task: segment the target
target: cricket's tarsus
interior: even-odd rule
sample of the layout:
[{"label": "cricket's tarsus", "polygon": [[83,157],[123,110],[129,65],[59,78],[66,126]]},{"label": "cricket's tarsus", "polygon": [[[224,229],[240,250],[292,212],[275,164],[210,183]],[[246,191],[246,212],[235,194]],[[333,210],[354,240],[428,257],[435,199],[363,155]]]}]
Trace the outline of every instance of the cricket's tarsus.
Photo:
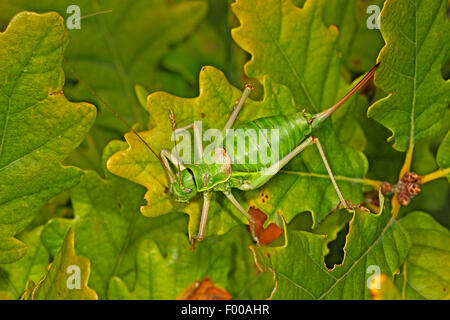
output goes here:
[{"label": "cricket's tarsus", "polygon": [[[166,149],[161,150],[160,157],[150,146],[122,117],[87,85],[66,62],[66,66],[83,85],[138,137],[144,144],[157,158],[161,163],[166,171],[170,182],[169,190],[175,197],[175,201],[187,203],[200,192],[203,194],[203,205],[198,234],[190,236],[193,249],[195,242],[204,239],[212,192],[222,192],[235,208],[245,216],[249,222],[254,240],[259,246],[260,242],[257,236],[254,217],[246,211],[230,191],[236,189],[246,191],[259,188],[267,182],[292,159],[307,147],[313,145],[317,147],[334,188],[339,198],[339,205],[343,206],[348,210],[353,210],[358,207],[345,200],[338,186],[319,139],[311,135],[312,131],[317,127],[368,82],[378,68],[379,64],[374,67],[365,75],[361,81],[333,106],[315,115],[308,114],[304,110],[290,116],[275,116],[257,119],[242,125],[235,129],[245,129],[254,128],[270,130],[280,126],[284,128],[278,135],[280,145],[297,146],[289,150],[283,147],[283,151],[279,150],[279,160],[275,163],[262,163],[250,164],[245,161],[250,154],[260,152],[260,147],[257,142],[249,141],[249,146],[240,157],[235,146],[217,147],[208,150],[208,154],[203,152],[202,139],[200,132],[195,123],[178,129],[173,111],[169,110],[169,118],[171,122],[173,135],[179,130],[189,128],[193,129],[195,144],[199,149],[197,150],[202,157],[201,162],[197,164],[185,164],[179,158],[175,138],[175,150],[176,156]],[[245,102],[253,88],[251,84],[247,84],[240,98],[235,105],[223,130],[225,137],[223,141],[215,141],[218,143],[226,141],[228,132],[233,126]],[[238,158],[244,162],[232,162],[230,157],[231,151],[233,155],[238,154]],[[178,169],[176,175],[173,172],[170,163]],[[203,160],[206,158],[215,160],[211,163]],[[267,148],[272,148],[268,140],[266,139]]]}]

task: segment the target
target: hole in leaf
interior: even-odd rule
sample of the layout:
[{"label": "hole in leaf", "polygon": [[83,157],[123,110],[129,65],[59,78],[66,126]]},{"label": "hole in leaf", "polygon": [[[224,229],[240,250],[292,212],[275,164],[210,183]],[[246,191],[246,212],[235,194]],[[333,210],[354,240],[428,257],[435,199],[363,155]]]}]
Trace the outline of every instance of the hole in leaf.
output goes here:
[{"label": "hole in leaf", "polygon": [[346,241],[346,237],[349,231],[349,223],[346,223],[345,227],[339,231],[335,240],[331,241],[328,245],[329,253],[325,257],[325,263],[328,269],[333,269],[335,265],[342,264],[344,257],[344,248]]}]

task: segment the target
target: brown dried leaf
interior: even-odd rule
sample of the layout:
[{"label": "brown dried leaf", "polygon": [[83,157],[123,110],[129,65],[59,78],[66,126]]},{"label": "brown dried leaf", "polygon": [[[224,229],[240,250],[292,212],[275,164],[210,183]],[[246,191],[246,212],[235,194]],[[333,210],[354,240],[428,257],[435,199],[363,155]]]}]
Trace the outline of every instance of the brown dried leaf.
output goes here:
[{"label": "brown dried leaf", "polygon": [[[267,219],[267,215],[262,211],[254,207],[250,207],[249,212],[255,220],[255,228],[256,228],[255,232],[260,244],[267,245],[271,243],[275,240],[280,237],[283,232],[283,229],[279,227],[274,223],[270,223],[267,228],[264,228],[264,224]],[[251,224],[249,228],[252,228]]]},{"label": "brown dried leaf", "polygon": [[215,286],[213,282],[209,278],[205,278],[200,282],[198,281],[194,284],[189,287],[184,293],[181,299],[184,300],[231,300],[232,296],[226,291]]}]

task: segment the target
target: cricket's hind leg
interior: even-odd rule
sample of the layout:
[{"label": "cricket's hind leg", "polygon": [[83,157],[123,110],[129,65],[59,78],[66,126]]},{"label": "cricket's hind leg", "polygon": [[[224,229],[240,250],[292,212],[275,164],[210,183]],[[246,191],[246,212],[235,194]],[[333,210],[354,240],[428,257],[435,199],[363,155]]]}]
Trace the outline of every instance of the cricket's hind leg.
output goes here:
[{"label": "cricket's hind leg", "polygon": [[343,196],[341,191],[336,181],[323,149],[321,144],[318,138],[312,137],[312,141],[316,146],[321,156],[323,162],[326,168],[331,181],[339,198],[340,202],[340,204],[342,204],[346,210],[351,210],[353,209],[353,205],[346,201]]},{"label": "cricket's hind leg", "polygon": [[315,144],[321,156],[323,162],[326,168],[331,181],[337,194],[340,201],[339,205],[343,205],[346,210],[351,210],[355,207],[345,200],[339,187],[336,182],[335,178],[327,159],[321,144],[318,138],[310,136],[312,137],[309,137],[287,155],[276,163],[270,167],[266,169],[267,173],[261,175],[261,179],[254,182],[251,187],[256,188],[268,181],[262,180],[263,179],[269,179],[266,177],[271,177],[271,175],[275,174],[280,170],[291,160],[297,155],[305,149],[311,145]]}]

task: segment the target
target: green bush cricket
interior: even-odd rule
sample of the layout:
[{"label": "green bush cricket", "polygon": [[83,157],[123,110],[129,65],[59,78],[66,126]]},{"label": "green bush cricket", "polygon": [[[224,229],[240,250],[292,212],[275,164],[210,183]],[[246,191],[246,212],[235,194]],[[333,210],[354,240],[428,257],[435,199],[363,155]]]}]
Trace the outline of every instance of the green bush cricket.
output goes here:
[{"label": "green bush cricket", "polygon": [[[214,148],[208,151],[202,149],[202,138],[198,127],[195,122],[182,128],[177,128],[174,113],[170,112],[169,117],[172,124],[174,137],[181,130],[193,129],[194,137],[194,143],[201,157],[200,163],[190,164],[185,163],[181,160],[175,143],[175,154],[167,149],[162,149],[159,155],[126,121],[85,83],[79,78],[72,68],[68,66],[81,83],[134,133],[159,160],[167,173],[170,185],[169,190],[178,202],[188,202],[201,192],[203,196],[203,204],[198,234],[192,237],[193,242],[202,240],[205,234],[205,230],[210,204],[212,192],[222,192],[225,196],[248,220],[251,225],[252,235],[255,241],[259,243],[255,231],[255,220],[234,197],[231,190],[236,189],[245,191],[257,189],[266,183],[274,176],[292,159],[310,145],[316,145],[340,202],[346,210],[351,210],[352,205],[345,200],[337,184],[319,139],[312,135],[313,131],[371,79],[380,64],[377,64],[343,97],[331,107],[317,114],[313,115],[301,111],[288,116],[273,116],[256,119],[234,128],[246,131],[278,130],[279,154],[279,160],[274,163],[262,163],[259,156],[261,145],[251,140],[245,150],[237,149],[236,145]],[[222,132],[226,134],[233,126],[252,89],[251,85],[247,85],[241,97],[237,102]],[[257,156],[257,163],[248,163],[248,159],[252,154]],[[268,136],[263,142],[265,148],[272,149]],[[237,161],[232,161],[230,154],[236,155]]]}]

